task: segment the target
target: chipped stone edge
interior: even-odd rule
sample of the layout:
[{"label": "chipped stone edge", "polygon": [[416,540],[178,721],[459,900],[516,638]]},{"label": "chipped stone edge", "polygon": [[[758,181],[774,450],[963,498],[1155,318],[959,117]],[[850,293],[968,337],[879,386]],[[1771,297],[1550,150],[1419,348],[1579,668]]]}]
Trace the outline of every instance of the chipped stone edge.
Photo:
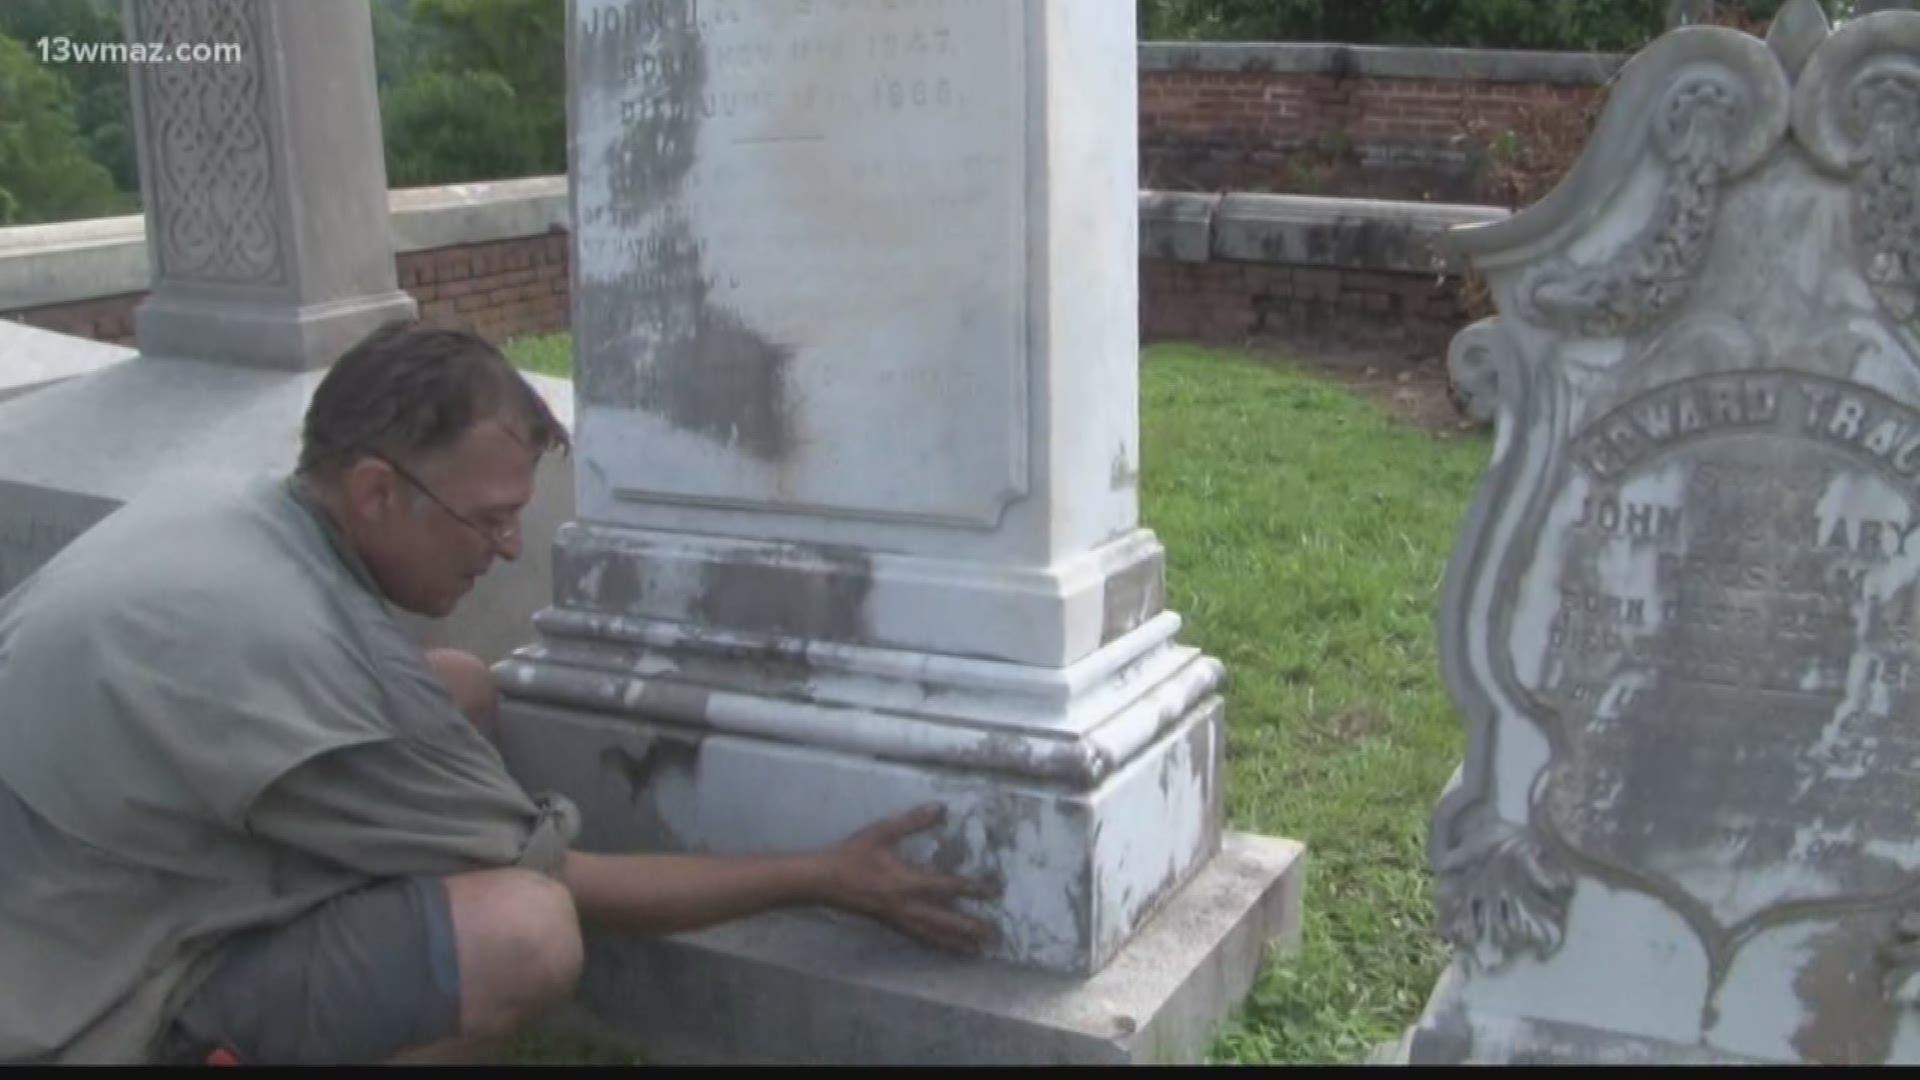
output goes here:
[{"label": "chipped stone edge", "polygon": [[[668,649],[614,623],[573,620],[572,635],[617,632],[627,644],[593,644],[553,632],[563,612],[541,612],[542,644],[521,649],[493,667],[507,695],[533,704],[652,720],[693,730],[829,749],[889,762],[982,773],[1090,791],[1126,767],[1216,696],[1226,674],[1221,662],[1172,641],[1179,620],[1171,614],[1137,629],[1066,669],[1035,679],[1020,693],[1027,665],[922,657],[920,679],[889,671],[891,651],[842,646],[785,653],[807,672],[799,686],[713,684],[675,662],[641,663],[642,655],[687,656],[719,643],[689,638]],[[752,663],[740,663],[743,674],[764,670]]]}]

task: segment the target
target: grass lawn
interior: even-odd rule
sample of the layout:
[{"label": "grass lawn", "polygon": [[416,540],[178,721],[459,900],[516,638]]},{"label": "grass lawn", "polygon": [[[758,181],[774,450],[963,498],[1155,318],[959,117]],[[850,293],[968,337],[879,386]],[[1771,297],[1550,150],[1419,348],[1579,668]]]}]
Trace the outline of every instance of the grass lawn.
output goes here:
[{"label": "grass lawn", "polygon": [[[1228,665],[1228,801],[1231,828],[1303,840],[1310,848],[1304,943],[1298,955],[1269,967],[1243,1011],[1221,1032],[1212,1057],[1232,1063],[1356,1063],[1415,1019],[1444,959],[1431,930],[1431,897],[1423,850],[1428,814],[1463,748],[1462,732],[1439,680],[1434,628],[1441,571],[1491,445],[1483,438],[1442,442],[1390,421],[1374,405],[1308,374],[1228,352],[1162,345],[1147,350],[1141,372],[1143,518],[1168,550],[1169,606],[1185,618],[1184,639]],[[518,341],[507,352],[527,369],[565,376],[571,365],[563,336]],[[562,1059],[545,1046],[540,1060]]]},{"label": "grass lawn", "polygon": [[510,343],[504,350],[515,365],[526,371],[562,378],[572,378],[571,334],[563,333],[521,338]]}]

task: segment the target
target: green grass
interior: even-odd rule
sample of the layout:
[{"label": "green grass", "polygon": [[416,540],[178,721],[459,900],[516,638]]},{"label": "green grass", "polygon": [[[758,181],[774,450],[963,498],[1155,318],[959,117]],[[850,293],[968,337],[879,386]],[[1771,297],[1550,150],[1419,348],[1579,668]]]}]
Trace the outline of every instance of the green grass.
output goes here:
[{"label": "green grass", "polygon": [[538,374],[571,379],[572,369],[571,334],[562,333],[521,338],[510,342],[504,350],[510,360],[521,369]]},{"label": "green grass", "polygon": [[1195,348],[1149,349],[1142,373],[1143,517],[1168,550],[1169,606],[1185,618],[1184,638],[1228,665],[1228,807],[1232,828],[1304,841],[1309,849],[1304,940],[1298,957],[1269,968],[1245,1008],[1214,1046],[1215,1060],[1245,1063],[1356,1062],[1415,1019],[1442,965],[1423,850],[1428,815],[1463,746],[1461,729],[1439,680],[1434,627],[1441,571],[1490,448],[1484,440],[1441,442],[1391,422],[1371,404],[1302,373]]},{"label": "green grass", "polygon": [[[1218,1037],[1213,1060],[1236,1063],[1356,1063],[1415,1019],[1444,961],[1432,929],[1432,903],[1423,850],[1429,812],[1463,748],[1461,729],[1439,680],[1434,628],[1441,571],[1490,447],[1484,439],[1442,442],[1390,421],[1366,400],[1300,372],[1234,354],[1183,347],[1149,348],[1142,367],[1143,517],[1168,550],[1169,606],[1185,618],[1184,639],[1227,663],[1229,823],[1238,830],[1299,839],[1309,846],[1304,940],[1300,952],[1269,967],[1244,1008]],[[568,358],[563,339],[546,338],[509,348],[517,362],[549,364]]]}]

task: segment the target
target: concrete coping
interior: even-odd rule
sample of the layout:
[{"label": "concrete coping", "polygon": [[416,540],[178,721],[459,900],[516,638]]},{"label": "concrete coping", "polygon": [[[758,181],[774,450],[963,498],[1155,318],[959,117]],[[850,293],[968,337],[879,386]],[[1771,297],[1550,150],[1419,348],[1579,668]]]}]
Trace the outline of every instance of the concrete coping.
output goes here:
[{"label": "concrete coping", "polygon": [[1593,85],[1606,84],[1629,57],[1624,54],[1513,50],[1369,46],[1324,43],[1205,43],[1161,42],[1140,45],[1140,69],[1143,73],[1180,71],[1325,75],[1332,76]]},{"label": "concrete coping", "polygon": [[[0,312],[146,291],[152,282],[143,215],[130,215],[0,229]],[[568,227],[568,199],[565,175],[396,190],[389,193],[392,242],[397,253],[541,235]]]},{"label": "concrete coping", "polygon": [[569,228],[567,176],[559,175],[390,191],[389,201],[394,245],[397,253],[538,235]]},{"label": "concrete coping", "polygon": [[[1450,270],[1456,266],[1451,257],[1440,258],[1438,241],[1454,226],[1503,221],[1509,212],[1495,207],[1273,194],[1209,194],[1143,191],[1139,197],[1141,250],[1145,256],[1200,263],[1212,259],[1399,271]],[[0,229],[0,312],[144,291],[150,283],[143,218],[132,216]],[[390,200],[395,251],[405,252],[545,234],[568,227],[565,176],[393,191]]]},{"label": "concrete coping", "polygon": [[1408,272],[1455,272],[1464,264],[1449,235],[1454,228],[1505,220],[1511,213],[1499,207],[1274,194],[1141,193],[1141,247],[1143,256],[1189,262],[1220,260],[1348,269]]}]

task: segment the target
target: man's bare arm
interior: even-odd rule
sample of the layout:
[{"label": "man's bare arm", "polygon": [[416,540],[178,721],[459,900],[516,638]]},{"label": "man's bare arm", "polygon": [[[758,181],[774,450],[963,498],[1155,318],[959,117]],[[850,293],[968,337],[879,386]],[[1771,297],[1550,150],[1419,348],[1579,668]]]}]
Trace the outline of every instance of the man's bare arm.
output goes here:
[{"label": "man's bare arm", "polygon": [[561,872],[584,922],[618,932],[654,935],[700,929],[785,907],[821,904],[869,917],[928,944],[958,952],[976,952],[994,934],[989,924],[951,909],[956,898],[990,899],[998,894],[996,885],[923,869],[901,860],[891,849],[903,838],[937,824],[943,815],[937,807],[925,807],[869,827],[833,848],[806,854],[771,856],[633,855],[569,854]]},{"label": "man's bare arm", "polygon": [[652,935],[695,930],[782,907],[822,902],[825,871],[817,856],[716,856],[655,854],[611,855],[570,852],[561,872],[583,920],[613,931]]}]

